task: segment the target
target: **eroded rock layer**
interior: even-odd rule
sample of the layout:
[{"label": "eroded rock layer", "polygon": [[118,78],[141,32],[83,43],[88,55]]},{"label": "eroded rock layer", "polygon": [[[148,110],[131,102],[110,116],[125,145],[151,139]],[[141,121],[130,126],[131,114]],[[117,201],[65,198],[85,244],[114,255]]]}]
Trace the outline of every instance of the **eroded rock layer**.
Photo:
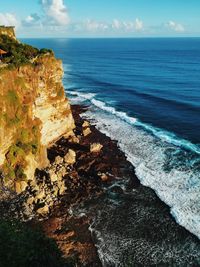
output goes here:
[{"label": "eroded rock layer", "polygon": [[1,174],[5,183],[9,187],[14,188],[18,192],[23,191],[28,180],[34,180],[34,173],[36,168],[41,168],[46,167],[48,162],[46,154],[46,150],[52,143],[63,135],[69,136],[73,134],[74,122],[68,100],[65,96],[62,80],[63,71],[61,61],[56,59],[53,54],[48,53],[34,58],[30,64],[22,65],[18,67],[7,68],[2,68],[0,74],[0,166]]}]

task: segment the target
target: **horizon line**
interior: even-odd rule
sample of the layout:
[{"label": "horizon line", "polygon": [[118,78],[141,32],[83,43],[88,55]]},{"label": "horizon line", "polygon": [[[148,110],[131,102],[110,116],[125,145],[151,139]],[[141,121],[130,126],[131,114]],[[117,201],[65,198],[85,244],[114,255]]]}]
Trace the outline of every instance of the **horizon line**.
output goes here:
[{"label": "horizon line", "polygon": [[93,37],[88,37],[90,36],[84,37],[69,37],[71,36],[67,37],[55,37],[51,36],[47,37],[29,37],[17,36],[17,38],[22,39],[176,39],[189,38],[187,39],[194,38],[200,38],[200,36],[152,36],[134,37],[97,37],[99,36]]}]

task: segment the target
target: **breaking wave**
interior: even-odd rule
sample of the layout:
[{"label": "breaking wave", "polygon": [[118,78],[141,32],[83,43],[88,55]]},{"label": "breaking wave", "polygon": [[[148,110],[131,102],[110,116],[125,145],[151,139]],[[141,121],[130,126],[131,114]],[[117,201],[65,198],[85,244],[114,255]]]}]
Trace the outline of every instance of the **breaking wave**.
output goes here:
[{"label": "breaking wave", "polygon": [[114,107],[111,107],[102,101],[96,99],[94,94],[90,94],[75,92],[68,92],[72,97],[72,102],[76,101],[76,97],[84,99],[87,104],[92,104],[87,112],[83,115],[93,121],[98,129],[113,139],[118,141],[119,146],[126,154],[128,159],[135,167],[136,173],[142,184],[151,188],[156,192],[160,199],[166,203],[171,209],[171,213],[178,223],[200,238],[200,151],[199,147],[186,140],[179,138],[174,134],[169,132],[144,123],[135,118],[131,118],[124,112],[117,111]]},{"label": "breaking wave", "polygon": [[121,111],[117,111],[114,107],[108,106],[105,102],[98,100],[95,98],[96,94],[90,93],[84,93],[72,91],[68,91],[67,93],[72,96],[76,96],[75,101],[79,101],[81,102],[86,100],[88,101],[98,108],[111,114],[114,115],[119,118],[132,125],[138,126],[141,127],[152,134],[160,139],[165,142],[170,143],[176,146],[181,147],[187,150],[189,150],[198,154],[200,154],[200,149],[197,145],[193,144],[189,141],[180,138],[173,133],[170,132],[150,125],[151,124],[144,123],[138,120],[138,119],[127,115],[126,112]]}]

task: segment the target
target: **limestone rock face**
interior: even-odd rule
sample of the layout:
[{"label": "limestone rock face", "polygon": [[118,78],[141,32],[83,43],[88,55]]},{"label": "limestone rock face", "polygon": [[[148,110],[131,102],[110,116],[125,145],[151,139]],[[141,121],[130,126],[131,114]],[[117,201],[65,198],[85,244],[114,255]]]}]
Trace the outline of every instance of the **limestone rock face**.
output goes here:
[{"label": "limestone rock face", "polygon": [[36,160],[34,155],[30,153],[30,154],[27,155],[26,158],[27,165],[24,170],[24,172],[26,176],[27,178],[28,176],[28,180],[34,180],[35,178],[35,170],[38,166],[38,162]]},{"label": "limestone rock face", "polygon": [[[61,61],[56,59],[52,54],[41,55],[34,59],[32,63],[13,68],[0,71],[0,173],[2,173],[6,184],[10,186],[10,181],[28,181],[34,179],[34,173],[36,168],[43,168],[48,165],[47,154],[47,148],[55,141],[63,135],[68,136],[73,136],[74,122],[69,102],[65,95],[64,89],[62,83],[63,70]],[[20,186],[18,185],[18,192],[20,193]]]},{"label": "limestone rock face", "polygon": [[24,181],[18,181],[16,182],[15,183],[15,190],[17,194],[19,194],[23,192],[27,187],[27,183]]},{"label": "limestone rock face", "polygon": [[33,110],[33,116],[40,119],[42,124],[41,135],[41,145],[47,146],[54,141],[64,134],[68,133],[69,135],[72,134],[72,130],[74,127],[74,122],[71,111],[69,102],[66,98],[64,93],[64,89],[62,83],[63,69],[60,61],[53,58],[50,59],[46,58],[44,66],[43,64],[39,67],[38,72],[39,80],[37,84],[37,94],[34,105]]},{"label": "limestone rock face", "polygon": [[0,26],[0,35],[6,35],[14,39],[16,39],[15,32],[14,31],[14,27],[12,27]]}]

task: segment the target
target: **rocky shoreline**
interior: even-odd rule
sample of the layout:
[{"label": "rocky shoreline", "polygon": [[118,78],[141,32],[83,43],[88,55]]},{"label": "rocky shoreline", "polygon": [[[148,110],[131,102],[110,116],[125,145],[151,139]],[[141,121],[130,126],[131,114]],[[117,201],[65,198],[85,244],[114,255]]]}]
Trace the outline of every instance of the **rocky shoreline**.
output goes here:
[{"label": "rocky shoreline", "polygon": [[[79,139],[79,143],[63,138],[56,143],[48,152],[48,157],[52,163],[58,156],[63,157],[66,148],[75,151],[76,155],[76,162],[73,166],[71,181],[67,186],[66,192],[62,197],[60,202],[49,218],[41,223],[46,234],[56,241],[65,258],[71,257],[75,259],[77,266],[102,266],[95,244],[98,242],[96,234],[89,231],[89,227],[93,219],[93,213],[79,217],[72,215],[69,208],[72,206],[79,206],[85,202],[92,202],[95,210],[95,201],[100,203],[110,189],[113,194],[119,197],[121,196],[129,199],[128,206],[124,206],[120,221],[129,220],[128,215],[128,211],[131,205],[137,206],[135,209],[135,222],[132,230],[139,233],[138,239],[144,237],[152,242],[152,247],[146,255],[138,259],[132,259],[136,266],[141,266],[142,261],[146,267],[150,265],[153,258],[151,253],[158,244],[163,248],[163,253],[167,255],[175,252],[178,247],[180,253],[174,254],[173,258],[167,256],[167,260],[163,260],[163,264],[170,266],[175,263],[179,266],[184,263],[190,266],[196,266],[199,258],[199,254],[196,249],[200,247],[199,240],[182,227],[176,223],[173,217],[171,216],[169,207],[158,198],[153,190],[142,185],[135,174],[135,170],[131,163],[127,161],[125,154],[119,148],[117,143],[99,131],[87,121],[80,116],[89,108],[77,105],[72,105],[72,113],[76,124],[75,135]],[[122,180],[126,186],[125,193],[120,186],[116,185],[116,181]],[[140,217],[145,211],[149,214],[147,218]],[[116,266],[112,263],[104,263],[104,266]],[[120,266],[126,266],[126,259]],[[187,243],[188,249],[187,253],[184,248]],[[122,223],[121,229],[126,233]],[[113,224],[117,218],[113,216]],[[107,234],[109,237],[109,231],[113,231],[113,229],[109,229]],[[92,152],[93,147],[96,147],[96,151]],[[100,208],[97,203],[96,209]],[[177,259],[175,258],[183,257],[183,259]]]},{"label": "rocky shoreline", "polygon": [[[26,222],[32,227],[39,225],[47,236],[55,240],[65,260],[66,259],[71,259],[75,266],[86,266],[90,267],[95,266],[99,267],[102,266],[95,244],[94,237],[89,230],[89,226],[92,218],[85,216],[77,217],[71,214],[71,207],[82,203],[87,200],[94,199],[100,199],[105,193],[108,187],[112,185],[112,192],[116,194],[123,195],[123,191],[120,186],[114,185],[115,180],[126,179],[126,192],[130,192],[135,191],[136,196],[130,197],[131,203],[144,209],[153,205],[151,209],[156,211],[158,218],[153,218],[147,220],[152,220],[150,225],[145,221],[141,221],[141,225],[135,224],[137,232],[142,230],[141,234],[147,237],[144,239],[155,238],[155,243],[159,243],[158,239],[159,234],[154,231],[159,228],[166,239],[168,230],[175,241],[179,246],[183,240],[188,239],[197,244],[199,241],[182,227],[176,224],[170,213],[169,209],[165,204],[161,202],[152,190],[141,185],[135,174],[134,168],[127,160],[125,155],[118,147],[117,142],[112,140],[99,131],[87,121],[81,118],[80,114],[86,111],[87,107],[72,104],[71,108],[75,123],[75,135],[71,137],[63,137],[48,149],[47,153],[50,164],[46,169],[40,171],[36,170],[36,178],[37,184],[29,184],[28,190],[17,196],[13,196],[9,202],[5,201],[1,201],[0,206],[1,214],[1,218],[16,218]],[[161,213],[163,223],[164,221],[167,225],[165,230],[165,225],[162,226],[158,219]],[[140,266],[138,261],[135,266]]]},{"label": "rocky shoreline", "polygon": [[[88,108],[76,105],[71,107],[76,127],[74,131],[75,135],[71,139],[68,137],[63,137],[55,143],[52,147],[48,149],[47,154],[50,164],[46,169],[40,170],[36,170],[36,182],[31,182],[26,190],[17,196],[9,191],[7,193],[8,202],[4,196],[4,200],[0,202],[1,212],[1,218],[15,218],[23,221],[27,221],[30,226],[40,225],[47,236],[54,239],[62,253],[64,258],[71,258],[76,262],[77,266],[102,266],[89,229],[89,218],[85,217],[77,218],[70,215],[70,206],[91,198],[99,196],[104,193],[104,187],[111,185],[116,178],[125,176],[130,178],[130,187],[137,186],[139,182],[130,163],[126,161],[125,154],[118,149],[117,142],[113,141],[99,131],[87,121],[84,120],[79,116]],[[119,191],[120,187],[114,187],[113,190]]]},{"label": "rocky shoreline", "polygon": [[[80,116],[88,107],[77,106],[72,106],[72,111],[76,126],[75,135],[79,137],[80,141],[78,144],[63,138],[56,143],[48,152],[48,158],[53,162],[58,156],[62,157],[65,153],[64,149],[69,148],[76,152],[76,161],[71,177],[73,181],[68,184],[66,193],[62,198],[61,202],[52,213],[50,218],[42,222],[43,229],[48,236],[55,239],[65,258],[66,257],[75,257],[80,266],[102,266],[98,256],[97,250],[94,244],[94,241],[89,230],[90,219],[85,216],[81,217],[75,217],[70,215],[69,210],[70,205],[80,203],[85,200],[99,196],[104,193],[103,187],[107,187],[113,183],[117,177],[130,177],[130,187],[136,186],[140,183],[134,173],[134,169],[130,163],[126,161],[124,153],[119,150],[117,143],[100,132],[93,126],[89,126],[89,123],[83,120]],[[115,186],[113,190],[120,191],[120,187]]]}]

